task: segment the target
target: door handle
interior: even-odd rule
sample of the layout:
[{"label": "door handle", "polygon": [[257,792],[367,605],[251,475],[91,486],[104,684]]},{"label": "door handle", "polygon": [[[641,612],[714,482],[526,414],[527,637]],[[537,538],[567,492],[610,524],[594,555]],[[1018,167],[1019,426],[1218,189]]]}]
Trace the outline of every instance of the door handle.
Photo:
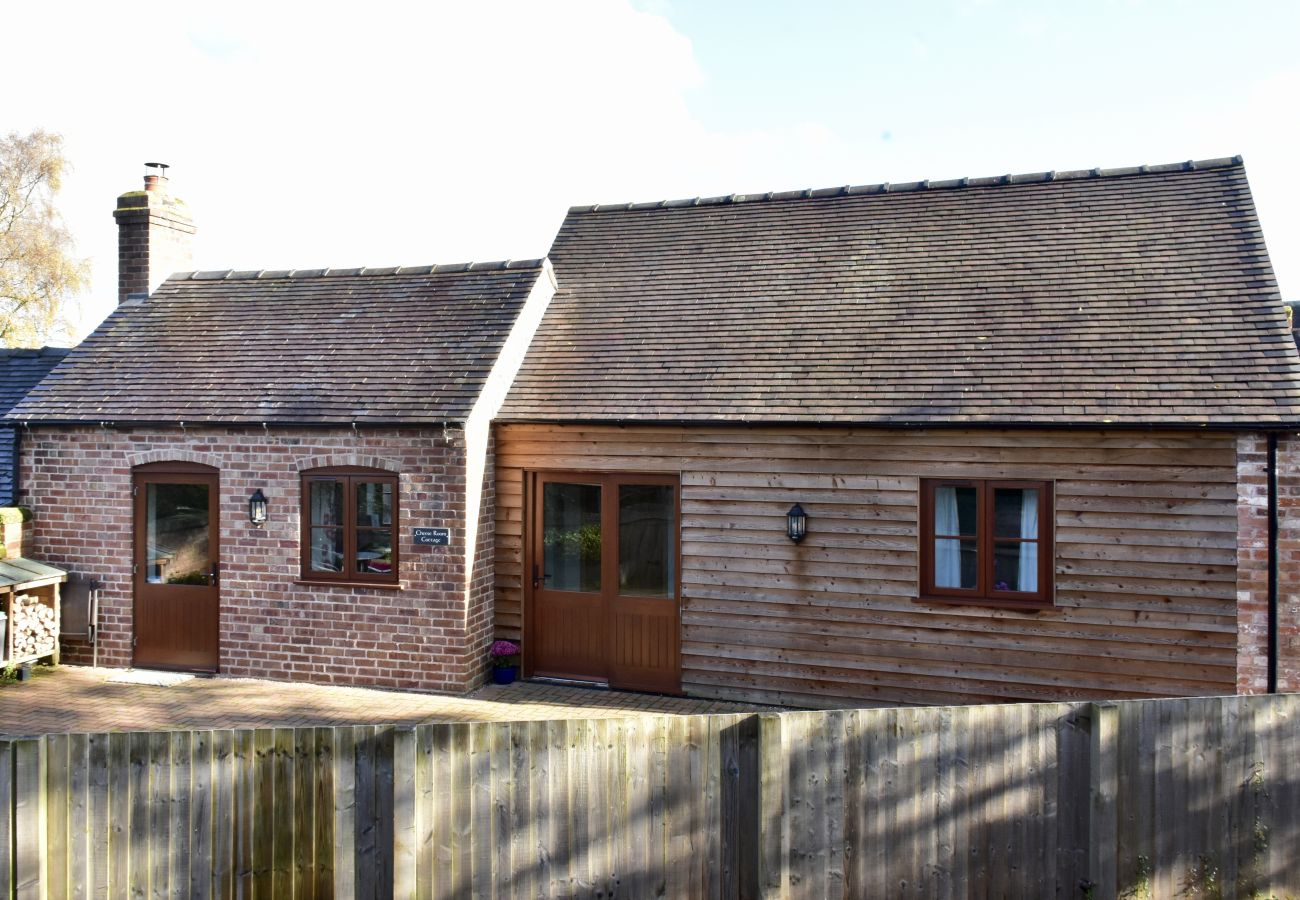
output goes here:
[{"label": "door handle", "polygon": [[218,584],[219,578],[219,562],[214,562],[211,567],[209,577],[209,584],[214,586]]},{"label": "door handle", "polygon": [[532,583],[534,591],[540,587],[540,570],[538,565],[534,565],[532,568]]}]

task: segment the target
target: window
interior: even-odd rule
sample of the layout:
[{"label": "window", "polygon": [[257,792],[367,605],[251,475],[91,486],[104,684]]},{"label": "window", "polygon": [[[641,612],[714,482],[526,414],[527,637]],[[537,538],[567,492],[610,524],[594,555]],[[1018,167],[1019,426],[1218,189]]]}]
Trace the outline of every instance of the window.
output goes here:
[{"label": "window", "polygon": [[923,480],[921,511],[921,593],[923,598],[1030,606],[1042,606],[1051,604],[1053,563],[1051,483],[1035,481]]},{"label": "window", "polygon": [[349,467],[345,468],[309,470],[302,476],[302,536],[303,546],[302,577],[306,580],[391,583],[398,582],[398,560],[395,529],[398,518],[398,476],[386,472]]}]

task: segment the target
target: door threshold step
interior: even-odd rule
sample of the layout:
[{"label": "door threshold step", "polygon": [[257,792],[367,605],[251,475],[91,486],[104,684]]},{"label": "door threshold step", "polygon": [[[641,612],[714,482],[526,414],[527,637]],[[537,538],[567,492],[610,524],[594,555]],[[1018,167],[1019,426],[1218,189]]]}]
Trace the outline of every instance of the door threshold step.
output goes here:
[{"label": "door threshold step", "polygon": [[541,676],[535,676],[526,679],[529,683],[570,687],[579,687],[607,691],[612,690],[607,682],[587,681],[583,680]]},{"label": "door threshold step", "polygon": [[171,671],[140,669],[126,669],[112,675],[106,679],[107,683],[142,685],[167,687],[184,683],[196,678],[195,673]]}]

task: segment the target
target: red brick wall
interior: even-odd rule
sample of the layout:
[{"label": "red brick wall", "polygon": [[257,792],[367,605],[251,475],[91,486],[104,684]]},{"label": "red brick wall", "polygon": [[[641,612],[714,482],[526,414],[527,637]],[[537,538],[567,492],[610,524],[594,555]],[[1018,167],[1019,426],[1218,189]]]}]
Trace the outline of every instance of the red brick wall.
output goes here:
[{"label": "red brick wall", "polygon": [[115,212],[119,230],[119,303],[125,302],[131,293],[151,293],[170,273],[192,269],[192,242],[196,229],[182,208],[173,203],[162,193],[145,191],[126,195],[118,199],[120,206]]},{"label": "red brick wall", "polygon": [[[428,430],[258,429],[158,429],[38,428],[24,435],[22,450],[23,484],[34,513],[34,554],[42,560],[102,580],[100,664],[112,666],[131,665],[132,465],[180,459],[214,466],[220,470],[221,565],[220,671],[226,675],[461,692],[481,681],[492,595],[464,573],[464,442],[459,431]],[[295,584],[299,574],[300,470],[325,465],[362,465],[400,472],[400,590]],[[451,526],[452,547],[415,546],[410,540],[412,527]],[[247,518],[247,497],[260,487],[269,499],[269,522],[263,530],[252,527]],[[88,646],[66,643],[66,661],[89,662]],[[491,543],[484,567],[491,572]]]},{"label": "red brick wall", "polygon": [[476,685],[486,680],[490,666],[488,651],[494,637],[495,620],[494,607],[496,586],[495,579],[495,438],[489,437],[482,489],[475,560],[468,587],[469,594],[467,632],[474,650],[469,658],[479,663],[469,674]]},{"label": "red brick wall", "polygon": [[[1267,689],[1268,555],[1267,440],[1264,434],[1242,434],[1238,441],[1238,648],[1237,689],[1239,693],[1261,693]],[[1279,568],[1278,595],[1279,641],[1278,690],[1285,692],[1300,691],[1300,442],[1290,435],[1280,435],[1277,460],[1279,529],[1278,540]]]}]

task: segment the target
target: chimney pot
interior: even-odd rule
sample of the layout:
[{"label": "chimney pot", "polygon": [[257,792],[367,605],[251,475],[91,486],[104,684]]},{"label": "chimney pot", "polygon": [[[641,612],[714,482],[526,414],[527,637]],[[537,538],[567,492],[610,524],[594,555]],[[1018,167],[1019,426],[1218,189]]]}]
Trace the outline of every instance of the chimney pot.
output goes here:
[{"label": "chimney pot", "polygon": [[166,171],[169,167],[168,164],[157,162],[147,162],[145,165],[147,171],[144,177],[144,184],[147,191],[165,190],[167,179]]}]

